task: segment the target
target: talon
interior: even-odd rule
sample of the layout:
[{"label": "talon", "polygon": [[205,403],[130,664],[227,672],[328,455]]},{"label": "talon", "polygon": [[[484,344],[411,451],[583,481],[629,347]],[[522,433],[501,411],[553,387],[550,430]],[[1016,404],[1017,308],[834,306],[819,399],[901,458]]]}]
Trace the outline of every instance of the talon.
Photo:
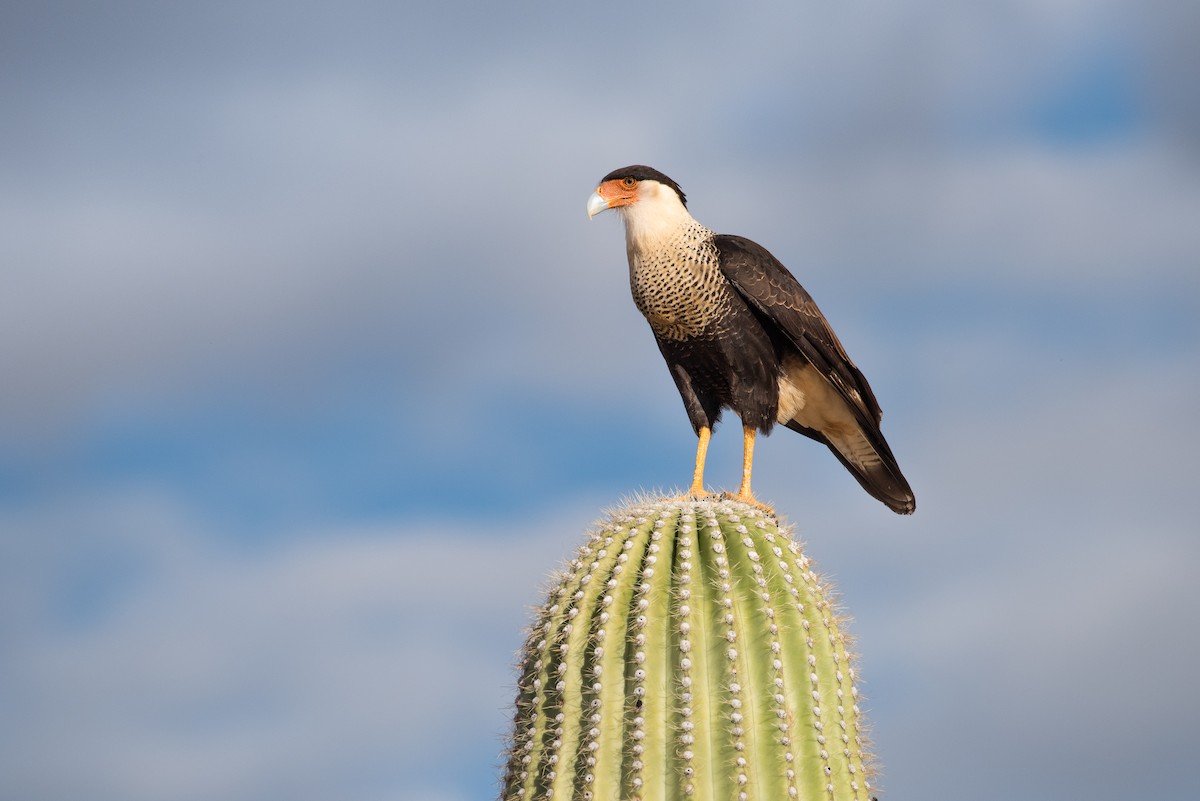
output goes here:
[{"label": "talon", "polygon": [[750,491],[740,491],[736,494],[726,492],[722,494],[723,499],[731,500],[747,504],[755,507],[771,514],[775,514],[774,508],[768,504],[758,500]]}]

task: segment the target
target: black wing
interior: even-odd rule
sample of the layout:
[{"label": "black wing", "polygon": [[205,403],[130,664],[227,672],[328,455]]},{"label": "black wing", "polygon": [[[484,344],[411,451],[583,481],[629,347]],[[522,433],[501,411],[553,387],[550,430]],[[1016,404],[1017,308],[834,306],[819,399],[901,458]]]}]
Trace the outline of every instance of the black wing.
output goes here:
[{"label": "black wing", "polygon": [[813,300],[786,268],[766,250],[750,240],[732,236],[717,236],[714,241],[720,252],[720,267],[727,280],[757,313],[762,322],[793,345],[799,355],[810,363],[844,401],[850,413],[857,421],[858,432],[846,432],[833,428],[828,431],[815,430],[794,419],[784,423],[788,427],[825,444],[869,493],[900,514],[911,514],[915,509],[915,498],[879,428],[882,415],[879,405],[865,378],[853,363]]},{"label": "black wing", "polygon": [[738,236],[716,235],[714,241],[720,253],[720,267],[726,278],[741,296],[768,322],[773,325],[829,382],[870,429],[879,427],[882,411],[866,379],[850,359],[842,345],[811,297],[790,272],[767,250],[753,241]]}]

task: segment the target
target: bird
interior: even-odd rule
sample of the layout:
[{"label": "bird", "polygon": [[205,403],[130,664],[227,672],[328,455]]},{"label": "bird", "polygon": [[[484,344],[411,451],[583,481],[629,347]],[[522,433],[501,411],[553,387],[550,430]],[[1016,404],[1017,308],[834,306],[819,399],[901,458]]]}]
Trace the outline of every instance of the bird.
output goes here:
[{"label": "bird", "polygon": [[647,320],[683,402],[698,441],[691,485],[684,497],[703,498],[711,494],[704,488],[704,469],[710,439],[724,409],[730,409],[741,419],[743,430],[742,480],[735,499],[770,509],[753,496],[751,481],[756,434],[768,435],[777,423],[825,445],[869,494],[900,515],[915,511],[915,497],[880,429],[882,410],[864,375],[851,360],[824,315],[791,272],[764,247],[744,237],[714,233],[691,216],[682,187],[659,170],[640,164],[613,170],[603,178],[586,203],[589,219],[611,208],[623,218],[631,289],[635,305]]}]

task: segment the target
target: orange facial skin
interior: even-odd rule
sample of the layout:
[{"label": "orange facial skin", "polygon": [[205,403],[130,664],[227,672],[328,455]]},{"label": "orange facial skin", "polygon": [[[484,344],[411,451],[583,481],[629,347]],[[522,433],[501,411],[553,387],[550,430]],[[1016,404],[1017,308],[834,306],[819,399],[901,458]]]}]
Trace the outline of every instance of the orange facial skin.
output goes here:
[{"label": "orange facial skin", "polygon": [[632,178],[610,180],[600,184],[596,191],[607,203],[609,209],[632,204],[637,201],[637,193],[638,181]]}]

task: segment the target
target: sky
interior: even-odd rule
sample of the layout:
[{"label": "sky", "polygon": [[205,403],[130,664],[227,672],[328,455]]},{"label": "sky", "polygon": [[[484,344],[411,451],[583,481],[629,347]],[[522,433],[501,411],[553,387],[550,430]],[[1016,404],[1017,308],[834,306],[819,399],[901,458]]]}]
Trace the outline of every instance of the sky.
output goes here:
[{"label": "sky", "polygon": [[[599,517],[638,491],[671,490],[689,483],[695,438],[647,328],[630,302],[620,220],[583,212],[597,179],[623,164],[648,163],[680,182],[702,224],[759,241],[790,267],[820,305],[884,406],[884,430],[919,498],[915,516],[898,518],[865,494],[824,448],[782,429],[758,445],[755,480],[839,591],[857,646],[883,801],[1187,798],[1200,737],[1198,543],[1193,505],[1200,397],[1200,6],[1166,0],[1037,0],[738,4],[120,2],[8,4],[0,12],[0,734],[0,797],[57,801],[476,800],[496,797],[522,632],[550,579]],[[735,421],[713,437],[708,483],[735,489],[741,452]]]}]

